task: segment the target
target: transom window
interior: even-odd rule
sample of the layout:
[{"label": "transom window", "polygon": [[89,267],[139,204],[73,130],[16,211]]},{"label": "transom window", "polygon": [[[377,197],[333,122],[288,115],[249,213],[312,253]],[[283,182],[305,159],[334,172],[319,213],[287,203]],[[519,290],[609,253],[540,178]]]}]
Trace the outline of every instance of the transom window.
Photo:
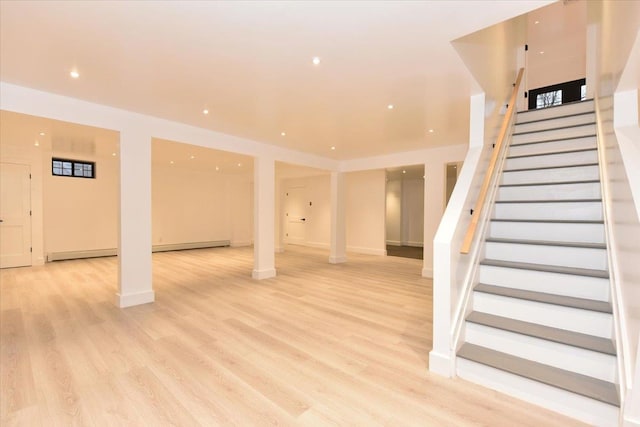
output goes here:
[{"label": "transom window", "polygon": [[55,176],[64,176],[86,178],[95,178],[95,162],[82,161],[56,158],[52,158],[52,174]]}]

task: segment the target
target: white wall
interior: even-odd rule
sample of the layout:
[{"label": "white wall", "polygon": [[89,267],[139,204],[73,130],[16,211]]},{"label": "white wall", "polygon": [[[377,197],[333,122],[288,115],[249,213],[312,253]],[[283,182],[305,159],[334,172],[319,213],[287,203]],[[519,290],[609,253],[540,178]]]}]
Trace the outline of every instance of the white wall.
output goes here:
[{"label": "white wall", "polygon": [[[55,150],[43,159],[43,176],[44,238],[46,254],[72,251],[106,249],[116,248],[118,237],[119,180],[118,176],[119,164],[117,157],[65,151]],[[95,162],[96,179],[53,176],[51,172],[51,155],[55,157]]]},{"label": "white wall", "polygon": [[401,226],[402,224],[402,181],[394,179],[388,181],[386,187],[386,244],[390,245],[399,246],[402,244]]},{"label": "white wall", "polygon": [[423,246],[424,232],[424,193],[424,179],[407,179],[402,181],[402,244],[405,245],[418,247]]},{"label": "white wall", "polygon": [[[280,196],[284,201],[284,194],[290,188],[295,187],[304,188],[306,200],[305,209],[305,242],[302,244],[314,247],[329,248],[331,219],[330,215],[331,211],[330,188],[330,175],[326,174],[298,178],[282,179],[280,185]],[[286,225],[285,210],[281,209],[279,214],[284,232],[286,232]],[[311,206],[307,205],[311,201]]]},{"label": "white wall", "polygon": [[348,173],[345,177],[346,195],[346,238],[348,251],[378,255],[386,255],[385,234],[385,188],[386,174],[383,169]]},{"label": "white wall", "polygon": [[[614,289],[622,301],[619,305],[619,318],[626,377],[622,378],[630,392],[623,412],[626,421],[631,422],[631,408],[640,406],[640,385],[632,379],[639,376],[640,367],[635,360],[639,350],[640,324],[640,276],[637,263],[640,258],[640,220],[638,208],[640,204],[640,131],[638,125],[638,87],[640,83],[638,68],[640,61],[640,2],[588,2],[589,30],[589,78],[594,82],[598,109],[601,144],[606,148],[603,153],[606,169],[603,177],[609,193],[606,201],[609,215],[610,238],[613,248]],[[635,418],[635,425],[640,425],[640,419]]]}]

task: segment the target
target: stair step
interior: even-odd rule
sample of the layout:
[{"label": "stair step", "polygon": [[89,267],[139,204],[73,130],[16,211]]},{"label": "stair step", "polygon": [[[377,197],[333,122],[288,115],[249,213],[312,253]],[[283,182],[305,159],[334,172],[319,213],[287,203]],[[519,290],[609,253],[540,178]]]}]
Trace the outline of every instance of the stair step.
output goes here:
[{"label": "stair step", "polygon": [[535,219],[503,219],[494,218],[489,221],[502,222],[521,222],[544,223],[549,223],[572,224],[604,224],[604,221],[600,220],[575,220],[571,219],[567,220]]},{"label": "stair step", "polygon": [[566,138],[562,138],[546,140],[542,141],[536,141],[520,143],[511,143],[508,147],[520,147],[541,144],[545,144],[557,142],[569,141],[576,140],[580,140],[586,138],[592,138],[596,137],[595,133],[594,135],[582,136],[578,136]]},{"label": "stair step", "polygon": [[[542,129],[525,131],[519,132],[513,132],[513,136],[533,134],[534,133],[539,133],[558,130],[565,129],[580,128],[578,127],[592,126],[596,124],[595,122],[590,122],[588,123],[583,123],[571,125],[560,126]],[[552,118],[547,120],[553,120]],[[539,142],[541,141],[536,141]]]},{"label": "stair step", "polygon": [[564,167],[571,164],[581,165],[583,164],[598,163],[598,150],[595,148],[577,148],[575,149],[559,149],[552,152],[547,152],[531,154],[514,155],[510,155],[505,159],[504,170],[539,168]]},{"label": "stair step", "polygon": [[[576,117],[582,117],[592,115],[595,113],[592,111],[582,111],[584,112],[579,112],[548,117],[532,120],[525,122],[519,122],[515,125],[523,125],[533,123],[538,123],[551,121],[556,120],[567,119]],[[518,113],[518,114],[523,114],[527,112]]]},{"label": "stair step", "polygon": [[513,288],[502,286],[489,285],[480,283],[474,287],[474,291],[533,301],[576,308],[612,314],[612,308],[609,302],[567,296],[527,290]]},{"label": "stair step", "polygon": [[583,221],[583,222],[571,220],[530,220],[510,219],[492,219],[489,224],[487,238],[494,239],[511,239],[521,243],[532,241],[541,241],[550,244],[562,244],[568,242],[579,244],[585,243],[590,244],[604,244],[605,240],[605,229],[602,221]]},{"label": "stair step", "polygon": [[566,126],[562,126],[546,129],[531,130],[523,132],[519,132],[513,133],[511,141],[512,144],[519,144],[533,142],[543,142],[560,139],[569,138],[593,136],[596,132],[596,128],[595,123],[591,123],[579,124]]},{"label": "stair step", "polygon": [[580,348],[612,356],[616,356],[616,352],[613,340],[604,338],[546,326],[495,315],[474,311],[467,316],[466,321],[527,336]]},{"label": "stair step", "polygon": [[516,124],[523,124],[539,120],[552,119],[560,115],[564,115],[579,114],[585,112],[593,112],[595,108],[593,100],[586,100],[569,103],[567,103],[557,106],[548,107],[541,109],[535,109],[518,112],[516,118]]},{"label": "stair step", "polygon": [[508,156],[507,159],[525,158],[530,157],[535,157],[551,155],[564,154],[578,153],[582,152],[597,151],[597,148],[583,148],[579,149],[555,151],[532,154],[519,155],[513,156]]},{"label": "stair step", "polygon": [[620,407],[620,401],[616,385],[612,383],[528,360],[466,342],[457,352],[458,357],[466,359],[489,366],[520,376],[565,390],[616,406]]},{"label": "stair step", "polygon": [[599,183],[601,180],[581,180],[577,181],[567,181],[545,182],[534,182],[511,184],[501,184],[500,187],[516,187],[539,186],[546,186],[561,185],[584,184]]},{"label": "stair step", "polygon": [[598,166],[587,166],[567,168],[546,169],[522,171],[512,171],[508,173],[503,173],[500,181],[502,185],[519,184],[528,184],[535,183],[544,184],[590,181],[600,181],[600,174]]},{"label": "stair step", "polygon": [[503,170],[504,173],[513,172],[517,172],[537,170],[554,169],[568,168],[588,166],[598,166],[598,163],[584,163],[582,164],[578,164],[558,165],[554,166],[534,167],[528,168],[506,169]]},{"label": "stair step", "polygon": [[601,198],[586,198],[584,199],[559,199],[555,200],[551,199],[531,200],[497,200],[494,202],[498,204],[515,203],[579,203],[602,202]]},{"label": "stair step", "polygon": [[602,243],[574,242],[553,241],[547,240],[530,240],[522,239],[500,238],[490,237],[485,240],[487,242],[514,244],[538,245],[545,246],[551,246],[572,247],[577,248],[600,249],[606,249],[606,244]]},{"label": "stair step", "polygon": [[564,274],[602,278],[609,278],[609,273],[605,270],[600,270],[581,268],[557,266],[540,264],[536,264],[520,262],[506,261],[489,259],[485,259],[480,262],[480,265],[527,270]]}]

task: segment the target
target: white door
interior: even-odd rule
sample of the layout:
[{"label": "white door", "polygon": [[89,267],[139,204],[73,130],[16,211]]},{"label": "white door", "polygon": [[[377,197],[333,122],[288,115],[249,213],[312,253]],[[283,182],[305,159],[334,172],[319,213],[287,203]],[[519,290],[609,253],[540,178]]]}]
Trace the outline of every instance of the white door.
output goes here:
[{"label": "white door", "polygon": [[31,218],[30,195],[31,189],[30,166],[21,164],[0,163],[0,268],[27,266],[32,265],[31,258]]},{"label": "white door", "polygon": [[306,239],[305,231],[306,213],[307,212],[306,207],[305,187],[289,187],[285,193],[285,221],[286,225],[285,236],[285,240],[287,243],[298,244],[304,244]]}]

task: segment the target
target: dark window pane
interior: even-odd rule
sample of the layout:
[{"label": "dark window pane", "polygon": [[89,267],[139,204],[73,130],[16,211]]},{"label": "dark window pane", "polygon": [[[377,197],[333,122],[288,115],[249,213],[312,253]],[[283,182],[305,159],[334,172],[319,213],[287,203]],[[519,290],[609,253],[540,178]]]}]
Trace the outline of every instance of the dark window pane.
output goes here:
[{"label": "dark window pane", "polygon": [[78,176],[82,177],[83,175],[83,164],[79,163],[75,163],[74,166],[74,176]]},{"label": "dark window pane", "polygon": [[53,170],[53,174],[56,175],[62,175],[62,167],[60,166],[56,167],[54,164]]}]

